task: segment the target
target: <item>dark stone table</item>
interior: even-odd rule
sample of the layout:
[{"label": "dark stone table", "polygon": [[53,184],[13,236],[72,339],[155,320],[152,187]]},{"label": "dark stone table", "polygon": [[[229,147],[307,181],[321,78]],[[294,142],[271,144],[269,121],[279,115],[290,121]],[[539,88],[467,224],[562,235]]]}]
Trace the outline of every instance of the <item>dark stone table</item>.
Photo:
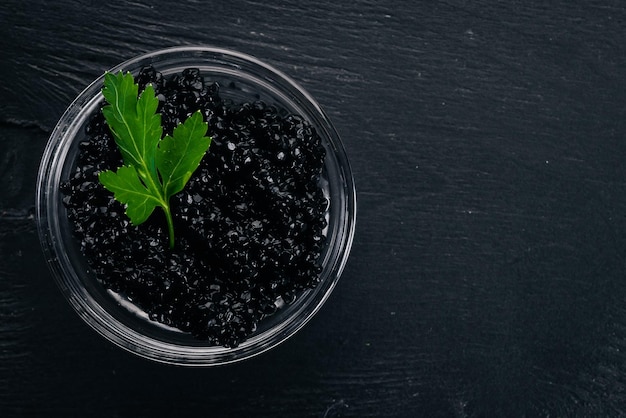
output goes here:
[{"label": "dark stone table", "polygon": [[[4,0],[0,11],[0,417],[128,417],[132,416],[289,417],[517,417],[626,416],[626,33],[626,5],[620,1],[448,1],[264,2]],[[153,363],[116,348],[85,325],[58,291],[40,248],[34,220],[34,190],[39,161],[49,135],[66,107],[86,85],[111,67],[138,54],[170,45],[209,44],[249,53],[285,71],[315,96],[334,122],[350,157],[358,193],[358,224],[351,256],[336,290],[315,318],[291,339],[271,351],[244,362],[217,368],[190,369]]]}]

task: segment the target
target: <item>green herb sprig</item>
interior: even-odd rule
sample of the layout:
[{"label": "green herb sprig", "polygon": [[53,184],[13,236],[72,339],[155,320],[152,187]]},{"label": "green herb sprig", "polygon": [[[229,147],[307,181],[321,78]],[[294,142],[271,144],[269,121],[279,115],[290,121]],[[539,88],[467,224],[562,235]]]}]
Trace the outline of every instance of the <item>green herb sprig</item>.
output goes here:
[{"label": "green herb sprig", "polygon": [[138,225],[146,221],[158,205],[164,211],[168,227],[170,248],[174,247],[174,225],[169,201],[173,195],[183,190],[192,174],[197,168],[211,143],[211,138],[206,136],[208,125],[204,122],[200,112],[196,112],[176,127],[171,135],[162,136],[161,116],[156,112],[159,103],[151,84],[138,96],[138,86],[130,73],[123,74],[120,70],[118,74],[106,73],[102,92],[108,104],[101,109],[122,155],[124,164],[115,171],[107,170],[99,173],[99,181],[107,189],[113,193],[115,199],[126,205],[126,213],[133,225]]}]

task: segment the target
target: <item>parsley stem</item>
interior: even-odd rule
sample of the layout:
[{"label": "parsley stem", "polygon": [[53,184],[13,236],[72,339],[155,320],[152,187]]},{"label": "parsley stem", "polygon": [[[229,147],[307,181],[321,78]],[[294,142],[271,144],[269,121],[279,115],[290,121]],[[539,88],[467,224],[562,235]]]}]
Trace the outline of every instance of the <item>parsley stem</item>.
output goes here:
[{"label": "parsley stem", "polygon": [[166,218],[168,227],[169,235],[169,244],[170,250],[174,248],[175,241],[174,230],[173,218],[170,210],[169,205],[165,205],[163,208]]},{"label": "parsley stem", "polygon": [[157,176],[152,175],[148,168],[148,164],[142,161],[143,169],[146,170],[139,173],[149,173],[142,176],[141,177],[148,188],[155,196],[159,196],[160,204],[165,214],[168,227],[169,237],[169,245],[170,249],[174,249],[175,240],[173,219],[170,208],[168,199],[165,196]]}]

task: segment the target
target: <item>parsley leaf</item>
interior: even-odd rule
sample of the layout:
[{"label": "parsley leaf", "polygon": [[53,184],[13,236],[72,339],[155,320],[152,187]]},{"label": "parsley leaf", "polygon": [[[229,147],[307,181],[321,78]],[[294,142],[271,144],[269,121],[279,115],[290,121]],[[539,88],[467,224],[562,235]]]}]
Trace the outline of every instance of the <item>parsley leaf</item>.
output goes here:
[{"label": "parsley leaf", "polygon": [[206,136],[208,125],[204,122],[200,112],[196,112],[175,128],[171,136],[167,135],[162,139],[161,117],[156,111],[159,103],[152,86],[148,85],[138,98],[138,87],[130,73],[124,74],[120,71],[117,75],[106,73],[102,92],[108,104],[101,109],[123,157],[124,165],[115,172],[108,170],[99,173],[99,181],[108,190],[114,193],[115,199],[126,205],[126,214],[134,225],[138,225],[147,220],[157,206],[161,207],[165,214],[168,226],[170,248],[174,247],[174,227],[169,201],[170,197],[182,190],[197,167],[211,143],[211,138]]},{"label": "parsley leaf", "polygon": [[158,196],[154,196],[142,182],[139,177],[137,171],[134,166],[122,166],[115,172],[109,170],[99,173],[99,180],[108,190],[113,192],[116,200],[127,204],[126,212],[133,224],[142,224],[151,214],[157,205],[161,207],[162,203]]},{"label": "parsley leaf", "polygon": [[160,143],[156,155],[156,165],[161,178],[164,192],[167,197],[182,191],[193,172],[198,166],[205,152],[210,144],[211,139],[206,137],[207,125],[203,120],[201,113],[196,112],[183,123],[176,127],[171,136],[167,135]]}]

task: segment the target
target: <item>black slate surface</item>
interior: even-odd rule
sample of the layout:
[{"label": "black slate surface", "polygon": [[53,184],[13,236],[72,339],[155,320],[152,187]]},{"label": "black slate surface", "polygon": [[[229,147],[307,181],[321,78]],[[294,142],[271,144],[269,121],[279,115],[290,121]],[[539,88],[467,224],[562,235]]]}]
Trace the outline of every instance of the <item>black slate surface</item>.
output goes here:
[{"label": "black slate surface", "polygon": [[[626,5],[619,1],[552,1],[313,2],[93,1],[4,0],[0,6],[0,363],[0,417],[80,416],[343,417],[548,417],[626,416],[626,171]],[[114,347],[83,324],[57,290],[40,249],[33,217],[35,179],[41,154],[51,130],[73,97],[105,70],[137,54],[168,46],[205,43],[253,54],[289,74],[318,99],[342,135],[353,169],[358,192],[357,232],[350,260],[335,292],[312,322],[286,343],[254,359],[220,368],[190,369],[151,363]]]}]

